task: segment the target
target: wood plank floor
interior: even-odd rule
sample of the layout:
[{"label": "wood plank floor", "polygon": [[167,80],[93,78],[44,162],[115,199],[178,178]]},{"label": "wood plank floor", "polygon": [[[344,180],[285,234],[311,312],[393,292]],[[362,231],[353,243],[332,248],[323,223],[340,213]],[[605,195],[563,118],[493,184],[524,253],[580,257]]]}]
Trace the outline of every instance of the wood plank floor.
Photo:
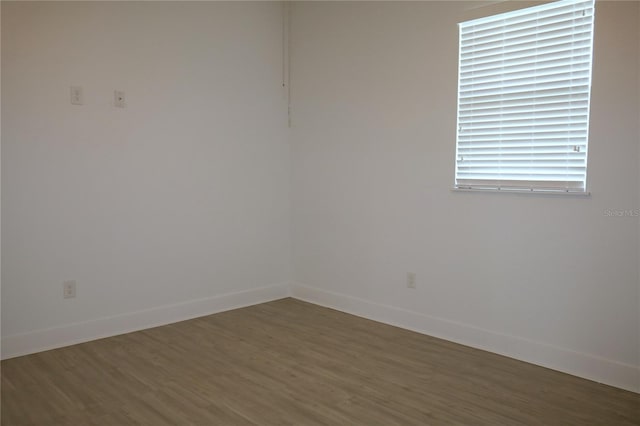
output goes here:
[{"label": "wood plank floor", "polygon": [[10,360],[2,361],[2,425],[72,426],[175,425],[474,425],[640,425],[640,395],[613,388],[518,361],[291,299],[282,300]]}]

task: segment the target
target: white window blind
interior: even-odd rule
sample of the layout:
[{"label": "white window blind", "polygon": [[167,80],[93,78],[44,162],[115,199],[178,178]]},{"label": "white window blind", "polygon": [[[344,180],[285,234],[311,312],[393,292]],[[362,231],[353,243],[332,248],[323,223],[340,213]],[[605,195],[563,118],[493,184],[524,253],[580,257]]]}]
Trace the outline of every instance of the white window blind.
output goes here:
[{"label": "white window blind", "polygon": [[586,192],[587,155],[594,12],[594,0],[563,0],[534,7],[470,21],[459,24],[459,68],[457,132],[456,187],[472,189],[509,189],[578,192]]}]

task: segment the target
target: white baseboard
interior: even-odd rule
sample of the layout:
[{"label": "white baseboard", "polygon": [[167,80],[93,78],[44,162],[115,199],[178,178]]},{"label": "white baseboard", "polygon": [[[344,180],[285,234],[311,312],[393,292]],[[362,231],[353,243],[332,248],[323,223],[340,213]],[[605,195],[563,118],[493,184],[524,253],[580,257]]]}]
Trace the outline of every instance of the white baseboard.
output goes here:
[{"label": "white baseboard", "polygon": [[435,337],[502,355],[598,382],[635,392],[640,394],[640,368],[635,366],[543,343],[503,334],[469,325],[406,310],[320,289],[294,284],[291,291],[294,298],[341,311],[376,321],[396,326]]},{"label": "white baseboard", "polygon": [[77,323],[20,334],[3,337],[1,342],[2,352],[2,359],[6,359],[112,336],[168,324],[238,308],[244,307],[288,297],[290,289],[289,283],[276,285],[188,301],[110,317],[105,317]]},{"label": "white baseboard", "polygon": [[477,327],[373,302],[346,295],[300,285],[281,284],[153,308],[146,310],[3,337],[1,341],[2,359],[6,359],[177,322],[283,298],[288,296],[362,317],[517,359],[634,392],[640,393],[640,368],[635,366],[543,343],[503,334]]}]

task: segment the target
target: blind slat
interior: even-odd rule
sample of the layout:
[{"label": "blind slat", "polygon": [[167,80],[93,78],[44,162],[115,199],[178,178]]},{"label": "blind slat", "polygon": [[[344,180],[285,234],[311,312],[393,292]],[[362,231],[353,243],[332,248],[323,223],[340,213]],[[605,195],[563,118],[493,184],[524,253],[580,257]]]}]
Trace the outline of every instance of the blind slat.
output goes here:
[{"label": "blind slat", "polygon": [[[465,70],[471,67],[477,67],[483,65],[487,66],[489,64],[493,65],[500,64],[507,64],[525,59],[533,59],[529,51],[513,52],[508,55],[488,55],[483,58],[476,58],[472,61],[468,61],[464,64],[462,69]],[[575,55],[586,50],[590,50],[590,44],[588,39],[577,43],[566,43],[537,49],[537,56],[547,56],[557,54],[561,54],[569,56]]]}]

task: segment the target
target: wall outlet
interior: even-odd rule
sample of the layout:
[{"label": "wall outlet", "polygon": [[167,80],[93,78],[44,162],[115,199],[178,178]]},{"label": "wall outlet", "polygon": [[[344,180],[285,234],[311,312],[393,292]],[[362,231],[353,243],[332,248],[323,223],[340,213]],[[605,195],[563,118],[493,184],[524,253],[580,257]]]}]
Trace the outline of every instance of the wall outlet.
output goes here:
[{"label": "wall outlet", "polygon": [[66,299],[71,298],[75,298],[76,296],[76,281],[65,281],[63,284],[63,297]]},{"label": "wall outlet", "polygon": [[71,86],[70,89],[70,103],[74,105],[83,105],[83,88],[80,86]]},{"label": "wall outlet", "polygon": [[415,289],[416,287],[416,274],[412,272],[408,272],[406,282],[407,288]]}]

